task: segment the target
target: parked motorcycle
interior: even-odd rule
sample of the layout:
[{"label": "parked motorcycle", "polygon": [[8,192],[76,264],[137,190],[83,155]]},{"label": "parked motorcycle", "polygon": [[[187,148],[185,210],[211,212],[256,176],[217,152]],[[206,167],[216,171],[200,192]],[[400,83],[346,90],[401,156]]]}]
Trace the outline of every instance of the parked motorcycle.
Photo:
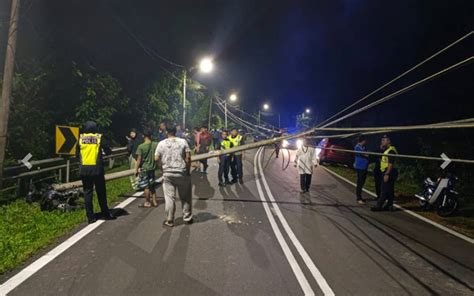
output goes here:
[{"label": "parked motorcycle", "polygon": [[458,179],[457,177],[449,173],[444,177],[439,177],[436,182],[429,178],[424,179],[423,190],[421,193],[415,195],[419,200],[420,204],[423,208],[427,210],[431,209],[435,209],[438,215],[444,217],[451,215],[457,210],[458,206],[458,193],[454,189],[455,184]]},{"label": "parked motorcycle", "polygon": [[42,211],[51,211],[57,209],[61,211],[66,212],[80,209],[84,208],[83,201],[81,199],[84,195],[82,190],[78,189],[73,189],[62,192],[56,191],[50,185],[42,186],[38,189],[36,186],[32,185],[26,197],[26,201],[30,203],[38,202]]}]

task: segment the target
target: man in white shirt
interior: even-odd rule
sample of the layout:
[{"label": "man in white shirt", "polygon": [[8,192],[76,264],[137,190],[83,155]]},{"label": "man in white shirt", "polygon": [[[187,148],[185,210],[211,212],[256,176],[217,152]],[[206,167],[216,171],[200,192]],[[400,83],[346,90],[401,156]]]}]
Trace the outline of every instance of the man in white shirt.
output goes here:
[{"label": "man in white shirt", "polygon": [[155,152],[155,160],[161,164],[163,175],[163,188],[165,199],[165,205],[166,219],[162,225],[169,227],[174,227],[174,221],[176,193],[177,190],[182,204],[183,216],[184,223],[192,223],[192,189],[190,172],[191,158],[191,151],[186,140],[176,137],[176,127],[168,127],[167,134],[167,139],[159,142]]},{"label": "man in white shirt", "polygon": [[299,146],[296,153],[295,161],[298,172],[300,175],[300,179],[301,193],[305,193],[309,191],[311,184],[312,175],[313,171],[313,167],[317,167],[318,163],[316,152],[314,147],[307,146],[306,139],[303,139],[303,142],[300,148]]}]

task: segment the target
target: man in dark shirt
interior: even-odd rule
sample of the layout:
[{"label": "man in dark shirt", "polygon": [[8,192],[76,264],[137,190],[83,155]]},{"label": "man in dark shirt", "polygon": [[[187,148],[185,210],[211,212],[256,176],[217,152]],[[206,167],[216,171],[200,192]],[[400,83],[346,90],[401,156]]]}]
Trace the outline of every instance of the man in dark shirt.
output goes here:
[{"label": "man in dark shirt", "polygon": [[[128,154],[129,154],[129,165],[130,169],[135,169],[136,167],[136,163],[137,157],[136,152],[138,147],[143,141],[143,140],[138,134],[136,129],[134,128],[133,127],[130,131],[129,135],[126,137],[127,141],[127,146],[126,146]],[[134,180],[134,177],[130,175],[130,180],[132,184]]]}]

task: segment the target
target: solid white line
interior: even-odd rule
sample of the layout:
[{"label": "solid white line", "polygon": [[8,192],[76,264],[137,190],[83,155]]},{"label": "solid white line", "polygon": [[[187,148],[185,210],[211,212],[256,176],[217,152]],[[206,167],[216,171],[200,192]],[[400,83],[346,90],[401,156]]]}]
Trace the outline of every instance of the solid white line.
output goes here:
[{"label": "solid white line", "polygon": [[[5,295],[14,289],[58,256],[76,243],[88,234],[105,222],[104,220],[98,220],[97,222],[88,225],[84,228],[72,236],[52,250],[35,261],[26,267],[14,276],[1,285],[0,286],[0,295]],[[134,196],[128,198],[114,208],[123,208],[132,202],[139,196],[143,194],[143,192],[138,192],[132,195]]]},{"label": "solid white line", "polygon": [[259,148],[254,158],[254,174],[256,182],[259,195],[266,214],[269,220],[270,224],[283,251],[305,295],[315,295],[315,294],[295,258],[284,238],[271,212],[266,200],[258,177],[257,162],[257,158],[262,148]]},{"label": "solid white line", "polygon": [[288,235],[290,239],[298,251],[300,255],[310,271],[314,278],[325,295],[335,295],[333,291],[330,287],[327,282],[306,251],[292,230],[282,213],[269,187],[264,174],[261,163],[261,152],[259,156],[258,166],[260,170],[260,174],[265,188],[275,210],[276,214]]},{"label": "solid white line", "polygon": [[[401,210],[406,213],[411,215],[444,231],[448,232],[450,234],[466,241],[469,243],[474,244],[474,239],[470,238],[467,236],[462,234],[442,225],[424,217],[410,210],[406,209],[399,205],[395,204],[393,206]],[[334,176],[341,179],[346,182],[354,186],[356,186],[356,184],[344,177],[338,174],[323,166],[321,166],[322,168]],[[363,191],[370,195],[376,198],[376,194],[364,188]]]}]

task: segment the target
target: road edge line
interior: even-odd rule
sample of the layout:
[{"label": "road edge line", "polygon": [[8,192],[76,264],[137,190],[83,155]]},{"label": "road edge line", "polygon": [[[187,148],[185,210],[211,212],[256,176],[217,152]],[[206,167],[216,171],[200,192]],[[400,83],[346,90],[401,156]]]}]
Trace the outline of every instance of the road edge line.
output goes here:
[{"label": "road edge line", "polygon": [[[474,239],[467,236],[454,230],[443,225],[433,221],[418,214],[399,205],[394,204],[394,208],[395,207],[410,215],[411,215],[437,228],[447,232],[452,235],[457,237],[469,243],[474,244]],[[334,176],[339,178],[355,187],[356,185],[355,183],[323,166],[320,166],[325,170]],[[376,194],[364,188],[363,189],[364,192],[376,198]]]},{"label": "road edge line", "polygon": [[284,254],[292,270],[305,295],[315,295],[313,290],[291,250],[275,220],[275,219],[265,198],[264,193],[262,187],[260,183],[258,170],[257,163],[257,159],[261,151],[261,147],[256,153],[254,157],[254,175],[257,187],[257,190],[265,212],[270,223],[271,227]]},{"label": "road edge line", "polygon": [[258,165],[260,170],[260,174],[262,178],[262,182],[267,192],[267,194],[275,210],[276,214],[280,221],[287,234],[313,276],[324,295],[335,295],[334,291],[333,291],[320,271],[317,267],[296,236],[289,225],[286,219],[282,213],[268,185],[260,160],[260,153]]},{"label": "road edge line", "polygon": [[[99,220],[93,224],[89,224],[62,243],[24,268],[12,277],[2,284],[0,286],[0,295],[6,295],[53,260],[80,240],[104,223],[106,220]],[[136,192],[133,196],[128,198],[113,208],[113,209],[124,208],[132,202],[139,196],[143,195],[143,192]]]}]

